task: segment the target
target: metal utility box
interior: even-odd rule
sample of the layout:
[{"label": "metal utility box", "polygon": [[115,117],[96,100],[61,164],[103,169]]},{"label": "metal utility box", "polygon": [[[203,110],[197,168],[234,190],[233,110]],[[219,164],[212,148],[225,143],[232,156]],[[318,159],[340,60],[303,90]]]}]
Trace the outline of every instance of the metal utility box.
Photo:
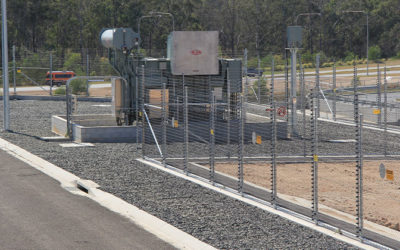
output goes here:
[{"label": "metal utility box", "polygon": [[300,48],[302,43],[302,36],[303,28],[300,26],[288,26],[287,29],[287,36],[288,46],[292,48]]},{"label": "metal utility box", "polygon": [[129,88],[128,83],[119,78],[112,78],[112,116],[116,118],[118,125],[121,125],[121,121],[124,120],[125,113],[127,108],[130,104],[129,92],[128,91]]},{"label": "metal utility box", "polygon": [[168,42],[168,57],[171,62],[171,73],[174,75],[215,75],[219,74],[218,49],[218,31],[174,31],[169,35]]}]

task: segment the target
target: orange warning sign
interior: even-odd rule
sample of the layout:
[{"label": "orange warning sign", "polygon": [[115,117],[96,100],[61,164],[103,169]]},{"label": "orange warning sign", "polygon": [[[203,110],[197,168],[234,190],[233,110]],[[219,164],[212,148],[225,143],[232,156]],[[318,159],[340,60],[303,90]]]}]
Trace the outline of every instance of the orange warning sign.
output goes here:
[{"label": "orange warning sign", "polygon": [[394,174],[392,170],[386,170],[386,179],[392,181],[394,181]]},{"label": "orange warning sign", "polygon": [[378,115],[382,112],[378,109],[374,109],[373,112],[373,114]]},{"label": "orange warning sign", "polygon": [[262,140],[261,136],[257,135],[256,139],[256,143],[259,144],[263,143],[262,142]]}]

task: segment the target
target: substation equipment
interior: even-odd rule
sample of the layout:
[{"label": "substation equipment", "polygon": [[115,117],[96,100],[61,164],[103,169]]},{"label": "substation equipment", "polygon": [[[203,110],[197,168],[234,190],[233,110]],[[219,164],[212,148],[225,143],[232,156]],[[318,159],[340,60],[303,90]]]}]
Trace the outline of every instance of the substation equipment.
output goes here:
[{"label": "substation equipment", "polygon": [[[136,112],[142,105],[154,103],[152,96],[157,93],[159,98],[165,85],[166,101],[168,105],[168,118],[183,119],[183,99],[186,86],[188,95],[189,114],[196,114],[197,119],[208,119],[210,97],[213,93],[216,103],[228,103],[227,98],[230,98],[230,104],[233,108],[239,101],[242,90],[242,61],[238,59],[228,59],[218,58],[218,45],[219,35],[217,31],[174,31],[169,35],[167,43],[167,58],[161,58],[146,57],[140,49],[141,36],[130,28],[103,29],[100,35],[102,45],[108,49],[109,61],[114,68],[126,82],[119,80],[113,81],[113,113],[119,125],[131,125],[136,121],[141,119],[141,112]],[[217,118],[222,119],[226,116],[226,112],[232,112],[230,117],[234,118],[237,114],[224,108],[223,110],[217,110]],[[160,101],[154,105],[160,107]],[[146,112],[153,111],[146,108]]]},{"label": "substation equipment", "polygon": [[287,50],[289,50],[291,54],[291,81],[289,95],[290,96],[289,101],[290,108],[289,118],[289,122],[291,130],[294,135],[299,134],[296,130],[297,120],[297,110],[296,112],[297,104],[297,82],[296,78],[297,72],[296,74],[297,60],[297,53],[300,48],[302,41],[302,26],[287,26],[287,38],[288,46]]}]

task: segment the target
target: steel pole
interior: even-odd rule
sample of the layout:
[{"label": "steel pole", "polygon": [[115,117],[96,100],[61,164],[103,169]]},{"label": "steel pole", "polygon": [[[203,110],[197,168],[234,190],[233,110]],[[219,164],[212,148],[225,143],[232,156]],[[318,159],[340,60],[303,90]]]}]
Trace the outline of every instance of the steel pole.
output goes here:
[{"label": "steel pole", "polygon": [[90,60],[88,50],[87,48],[86,66],[86,74],[88,78],[88,79],[86,83],[86,96],[89,96],[89,70],[90,72],[89,67],[89,58]]},{"label": "steel pole", "polygon": [[50,72],[49,70],[50,76],[50,95],[52,95],[52,91],[53,79],[52,75],[53,67],[52,68],[53,62],[52,53],[51,51],[49,57],[50,61]]},{"label": "steel pole", "polygon": [[16,51],[15,51],[16,49],[14,44],[12,48],[13,64],[13,83],[14,95],[16,95],[16,60],[15,55]]},{"label": "steel pole", "polygon": [[293,135],[297,134],[296,128],[297,122],[296,100],[297,96],[296,77],[297,79],[296,74],[297,48],[292,48],[290,49],[291,55],[291,80],[290,97],[291,115],[290,119],[291,127],[291,131]]},{"label": "steel pole", "polygon": [[9,86],[8,63],[8,48],[7,27],[6,0],[1,0],[2,14],[2,55],[3,55],[2,59],[3,73],[2,71],[3,77],[3,107],[4,111],[3,124],[4,130],[7,131],[10,129],[9,124],[10,123],[9,118],[10,120],[9,111],[10,113],[9,104]]},{"label": "steel pole", "polygon": [[367,27],[367,46],[366,50],[368,51],[366,51],[367,57],[367,77],[369,74],[369,54],[368,56],[369,48],[369,17],[368,13],[366,13]]}]

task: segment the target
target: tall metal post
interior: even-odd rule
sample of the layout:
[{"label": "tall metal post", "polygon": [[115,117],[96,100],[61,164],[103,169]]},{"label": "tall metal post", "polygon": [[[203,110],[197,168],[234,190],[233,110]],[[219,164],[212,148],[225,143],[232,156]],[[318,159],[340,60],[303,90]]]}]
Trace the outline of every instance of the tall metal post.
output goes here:
[{"label": "tall metal post", "polygon": [[135,71],[135,108],[136,126],[136,151],[138,150],[139,140],[139,111],[139,80],[138,73],[138,69],[136,66]]},{"label": "tall metal post", "polygon": [[271,105],[272,111],[270,112],[271,128],[271,204],[276,208],[277,187],[277,180],[276,161],[276,154],[277,134],[277,116],[276,118],[277,111],[277,107],[275,102],[271,102],[272,106]]},{"label": "tall metal post", "polygon": [[[227,122],[227,144],[228,148],[230,148],[231,134],[231,88],[230,71],[228,66],[227,71],[227,118],[226,116]],[[228,150],[228,158],[230,158],[230,150]]]},{"label": "tall metal post", "polygon": [[[90,68],[89,62],[90,58],[89,53],[89,49],[87,49],[86,64],[86,74],[88,78],[90,75],[90,70],[89,66]],[[89,77],[86,83],[86,96],[89,96]]]},{"label": "tall metal post", "polygon": [[317,117],[318,111],[318,107],[315,102],[315,96],[317,96],[318,91],[317,89],[313,89],[312,100],[312,105],[311,124],[312,146],[311,144],[312,150],[312,174],[311,172],[312,178],[312,218],[315,222],[317,225],[318,221],[318,162],[319,158],[318,151],[318,115]]},{"label": "tall metal post", "polygon": [[362,140],[362,134],[363,120],[363,116],[364,115],[360,114],[357,120],[356,129],[356,138],[357,144],[356,148],[357,160],[357,170],[356,168],[357,181],[356,179],[357,185],[356,199],[357,205],[357,230],[358,236],[361,240],[362,242],[363,232],[363,163]]},{"label": "tall metal post", "polygon": [[[286,109],[288,112],[289,108],[289,72],[288,59],[286,56],[285,69],[285,97]],[[287,115],[286,118],[286,122],[289,123],[289,115]]]},{"label": "tall metal post", "polygon": [[333,98],[333,103],[332,107],[333,115],[333,120],[336,121],[337,105],[337,94],[336,77],[336,62],[334,62],[333,69],[333,82],[332,86]]},{"label": "tall metal post", "polygon": [[367,60],[367,77],[369,74],[369,52],[368,54],[369,50],[369,16],[368,12],[365,12],[366,14],[367,35],[367,44],[366,48],[367,52],[366,50]]},{"label": "tall metal post", "polygon": [[244,51],[244,73],[245,77],[244,92],[244,107],[243,114],[244,124],[246,123],[247,109],[245,108],[247,103],[248,93],[248,58],[248,52],[247,47]]},{"label": "tall metal post", "polygon": [[162,83],[162,126],[162,163],[165,167],[166,165],[166,158],[167,140],[167,120],[166,101],[166,83]]},{"label": "tall metal post", "polygon": [[260,66],[261,68],[260,61],[260,57],[259,52],[257,52],[258,68],[258,76],[257,89],[258,95],[257,93],[258,97],[258,104],[261,104],[261,71]]},{"label": "tall metal post", "polygon": [[189,129],[188,122],[189,124],[188,113],[188,89],[185,85],[184,90],[184,105],[183,109],[184,123],[184,171],[187,175],[188,173],[188,164],[189,144]]},{"label": "tall metal post", "polygon": [[50,74],[50,95],[52,95],[53,78],[52,72],[53,70],[53,61],[52,52],[50,52],[49,56],[50,66],[49,64],[50,69],[49,67],[50,70],[49,72]]},{"label": "tall metal post", "polygon": [[239,139],[238,143],[239,145],[238,150],[239,148],[238,157],[238,192],[242,194],[243,194],[244,173],[243,159],[244,141],[244,130],[243,107],[243,103],[244,99],[242,95],[240,96],[239,105],[239,118],[240,116],[239,123]]},{"label": "tall metal post", "polygon": [[271,134],[271,171],[270,169],[271,175],[271,203],[276,209],[276,154],[277,132],[276,110],[276,106],[274,94],[274,84],[274,72],[275,68],[274,57],[272,57],[271,64],[271,70],[270,93],[270,106],[271,110],[270,114]]},{"label": "tall metal post", "polygon": [[300,73],[300,77],[301,93],[301,101],[302,121],[302,130],[303,152],[304,157],[306,157],[307,150],[306,139],[306,93],[305,86],[304,69],[302,65],[301,56],[299,56]]},{"label": "tall metal post", "polygon": [[297,48],[290,48],[291,56],[291,77],[290,98],[290,110],[291,108],[290,117],[290,121],[292,134],[295,135],[297,134],[297,127],[296,129],[297,123],[297,113],[296,109],[297,97],[297,82],[296,84],[297,78],[296,74],[297,54]]},{"label": "tall metal post", "polygon": [[3,126],[5,131],[7,131],[11,128],[9,126],[10,122],[10,118],[9,111],[10,113],[9,102],[9,85],[8,62],[8,48],[7,25],[7,15],[6,0],[1,0],[2,14],[2,59],[3,72],[2,70],[3,76],[3,108],[4,112],[3,117]]},{"label": "tall metal post", "polygon": [[145,143],[145,123],[146,125],[145,116],[145,76],[145,70],[144,65],[142,65],[141,69],[142,73],[141,71],[142,76],[141,85],[140,92],[141,90],[141,108],[142,126],[142,148],[141,146],[142,154],[143,159],[145,156],[145,147],[144,149]]},{"label": "tall metal post", "polygon": [[320,116],[320,93],[321,89],[320,84],[320,74],[319,70],[320,64],[320,54],[317,54],[316,57],[316,96],[315,96],[317,99],[317,118],[321,117]]},{"label": "tall metal post", "polygon": [[384,155],[387,156],[387,151],[388,147],[387,140],[387,120],[388,116],[387,109],[388,104],[387,95],[387,83],[388,85],[387,78],[387,69],[385,64],[384,71]]},{"label": "tall metal post", "polygon": [[16,49],[14,44],[12,47],[13,64],[13,90],[14,90],[13,94],[16,95],[16,57],[15,59],[16,55],[15,56],[16,52]]},{"label": "tall metal post", "polygon": [[209,130],[210,136],[209,150],[210,158],[210,180],[214,185],[215,167],[215,100],[214,91],[211,91],[210,98],[210,132]]},{"label": "tall metal post", "polygon": [[378,126],[381,127],[382,123],[382,115],[381,117],[382,109],[381,92],[381,75],[380,66],[378,63],[377,68],[377,102],[378,110],[379,110],[377,118]]}]

